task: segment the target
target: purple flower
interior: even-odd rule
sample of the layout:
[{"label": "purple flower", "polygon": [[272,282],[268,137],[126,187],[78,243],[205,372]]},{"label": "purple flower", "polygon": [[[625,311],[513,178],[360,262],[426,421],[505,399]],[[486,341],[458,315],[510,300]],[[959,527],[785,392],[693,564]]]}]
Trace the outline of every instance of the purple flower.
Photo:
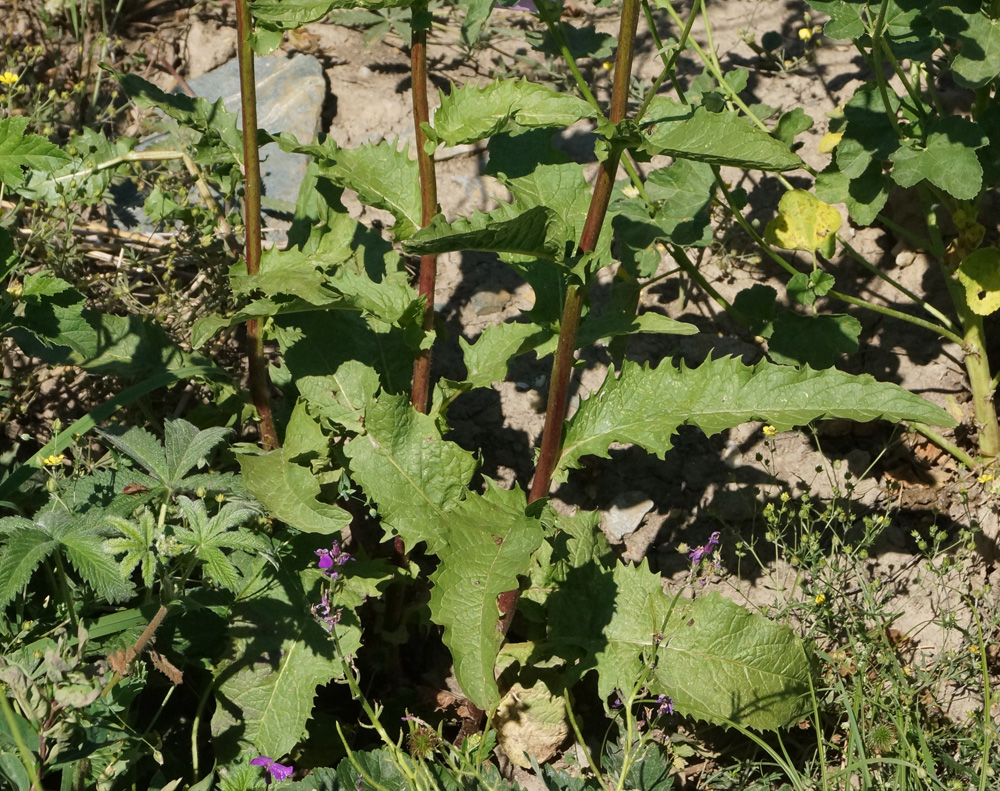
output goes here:
[{"label": "purple flower", "polygon": [[658,708],[657,711],[657,716],[672,715],[674,712],[673,699],[666,695],[659,695],[657,699]]},{"label": "purple flower", "polygon": [[703,546],[697,547],[690,552],[688,556],[693,565],[697,565],[705,556],[710,554],[715,547],[719,545],[720,535],[720,531],[716,531],[711,534],[707,543]]},{"label": "purple flower", "polygon": [[330,579],[335,580],[339,578],[340,574],[336,569],[337,566],[341,566],[354,559],[348,552],[342,551],[338,540],[333,540],[330,550],[324,549],[319,549],[314,552],[319,557],[318,566]]},{"label": "purple flower", "polygon": [[264,767],[269,776],[265,778],[268,785],[272,778],[278,782],[286,780],[290,778],[294,771],[294,767],[280,764],[268,756],[260,756],[250,761],[251,765]]}]

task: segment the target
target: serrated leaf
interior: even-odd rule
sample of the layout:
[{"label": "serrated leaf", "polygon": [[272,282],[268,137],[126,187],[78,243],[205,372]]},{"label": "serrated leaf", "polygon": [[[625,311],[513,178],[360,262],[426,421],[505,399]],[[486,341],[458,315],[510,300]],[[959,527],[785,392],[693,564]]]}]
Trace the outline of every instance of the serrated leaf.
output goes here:
[{"label": "serrated leaf", "polygon": [[380,388],[379,376],[374,369],[358,361],[351,360],[341,365],[334,374],[323,376],[304,376],[296,379],[296,385],[302,398],[306,401],[310,412],[329,422],[356,432],[362,431],[364,410]]},{"label": "serrated leaf", "polygon": [[330,138],[321,145],[299,147],[300,151],[316,156],[317,172],[337,185],[355,190],[363,203],[390,212],[397,221],[392,230],[397,239],[408,239],[421,224],[421,200],[417,161],[410,158],[408,144],[400,148],[398,139],[384,140],[377,145],[365,144],[355,148],[339,148]]},{"label": "serrated leaf", "polygon": [[124,579],[120,566],[98,536],[86,533],[82,530],[69,529],[61,532],[58,538],[71,564],[102,598],[112,603],[124,601],[134,595],[134,589],[130,582]]},{"label": "serrated leaf", "polygon": [[764,362],[751,367],[730,356],[706,361],[698,368],[675,367],[667,361],[652,369],[626,361],[619,376],[610,373],[599,391],[582,403],[579,410],[568,423],[555,481],[564,480],[568,469],[579,466],[582,455],[606,456],[612,442],[635,444],[659,456],[672,446],[672,437],[680,425],[695,425],[710,435],[752,420],[763,420],[782,431],[817,419],[837,417],[862,422],[879,419],[892,421],[911,420],[933,425],[954,426],[956,421],[946,411],[893,384],[879,382],[869,375],[854,376],[835,369],[820,371],[793,369]]},{"label": "serrated leaf", "polygon": [[96,430],[100,435],[115,448],[137,462],[148,472],[164,484],[168,484],[171,480],[170,470],[167,463],[166,451],[157,438],[143,428],[136,426],[128,427],[114,426]]},{"label": "serrated leaf", "polygon": [[441,94],[440,105],[435,113],[429,132],[432,139],[450,146],[478,141],[505,131],[515,124],[523,128],[568,126],[579,120],[595,117],[595,111],[585,100],[524,80],[502,79],[480,87],[470,82],[452,91],[450,95]]},{"label": "serrated leaf", "polygon": [[22,169],[50,172],[65,164],[71,159],[66,153],[43,137],[32,134],[25,134],[29,121],[28,116],[8,116],[0,120],[0,183],[15,190],[24,182],[24,173]]},{"label": "serrated leaf", "polygon": [[456,251],[474,251],[506,253],[560,262],[566,255],[566,247],[572,236],[562,219],[546,206],[538,206],[515,215],[510,206],[504,206],[487,214],[477,212],[470,218],[460,218],[451,223],[447,222],[442,215],[437,215],[428,226],[422,229],[404,243],[404,248],[407,252],[418,255]]},{"label": "serrated leaf", "polygon": [[0,544],[0,608],[5,607],[29,581],[37,566],[60,545],[50,534],[25,519],[14,517],[0,519],[0,528],[5,533]]},{"label": "serrated leaf", "polygon": [[649,174],[646,188],[648,197],[660,205],[652,219],[663,234],[661,238],[683,246],[703,246],[711,243],[710,212],[716,186],[715,175],[711,167],[704,163],[680,159],[669,166],[655,170]]},{"label": "serrated leaf", "polygon": [[444,516],[442,528],[443,542],[438,551],[440,564],[431,579],[434,584],[430,602],[432,619],[444,627],[444,641],[452,653],[457,680],[466,696],[484,710],[491,711],[501,699],[495,680],[496,657],[504,637],[497,629],[497,595],[518,588],[518,576],[528,573],[532,554],[541,543],[543,534],[540,522],[525,515],[526,500],[522,490],[505,491],[488,481],[487,491],[481,496],[472,493]]},{"label": "serrated leaf", "polygon": [[338,506],[322,502],[317,498],[321,493],[321,484],[308,468],[290,461],[282,449],[257,455],[241,454],[238,458],[246,487],[271,515],[293,528],[306,533],[337,534],[351,522],[350,514]]},{"label": "serrated leaf", "polygon": [[182,419],[176,418],[164,421],[164,441],[166,465],[172,481],[178,481],[207,456],[232,433],[231,429],[220,427],[212,427],[202,430]]},{"label": "serrated leaf", "polygon": [[786,146],[749,122],[736,112],[728,111],[713,113],[701,106],[692,109],[661,98],[653,102],[643,122],[653,125],[644,135],[642,150],[652,155],[662,154],[711,164],[769,171],[793,170],[802,166],[802,160]]},{"label": "serrated leaf", "polygon": [[509,363],[515,357],[548,340],[554,333],[529,323],[509,322],[486,327],[472,345],[461,336],[458,341],[462,349],[467,373],[466,379],[473,388],[491,387],[493,383],[503,381],[507,376]]},{"label": "serrated leaf", "polygon": [[809,192],[801,190],[789,190],[780,198],[778,209],[778,215],[767,224],[765,231],[765,240],[783,249],[817,252],[830,259],[834,254],[836,242],[836,234],[841,224],[841,217],[838,211]]},{"label": "serrated leaf", "polygon": [[446,539],[444,524],[446,513],[461,502],[477,466],[474,456],[453,442],[443,440],[433,417],[416,412],[405,396],[383,394],[366,408],[364,424],[366,433],[353,439],[345,445],[344,451],[350,462],[351,476],[376,504],[384,526],[400,535],[408,547],[425,540],[431,553],[437,553]]},{"label": "serrated leaf", "polygon": [[292,30],[322,19],[333,10],[342,9],[374,9],[406,6],[405,0],[254,0],[251,4],[251,13],[256,20],[267,23],[283,30]]},{"label": "serrated leaf", "polygon": [[935,21],[944,21],[947,17],[951,17],[952,23],[948,26],[959,41],[959,46],[951,65],[957,83],[966,88],[978,88],[987,84],[1000,73],[1000,26],[997,19],[992,19],[980,10],[970,13],[964,12],[958,7],[951,5],[939,10],[935,17]]},{"label": "serrated leaf", "polygon": [[133,150],[137,142],[134,138],[124,137],[108,138],[103,132],[85,127],[71,135],[67,145],[67,151],[73,151],[70,161],[62,166],[49,172],[32,169],[18,193],[33,200],[55,203],[62,201],[98,202],[104,200],[104,194],[118,172],[128,166],[120,159]]},{"label": "serrated leaf", "polygon": [[892,179],[901,186],[910,187],[925,179],[961,200],[972,200],[978,196],[982,186],[983,170],[976,153],[977,149],[987,144],[988,140],[975,123],[959,117],[949,117],[932,124],[924,146],[914,141],[906,141],[892,155],[893,168],[891,174]]},{"label": "serrated leaf", "polygon": [[987,247],[978,250],[965,257],[958,268],[957,277],[965,288],[966,301],[972,311],[980,316],[988,316],[1000,309],[1000,251],[995,247]]}]

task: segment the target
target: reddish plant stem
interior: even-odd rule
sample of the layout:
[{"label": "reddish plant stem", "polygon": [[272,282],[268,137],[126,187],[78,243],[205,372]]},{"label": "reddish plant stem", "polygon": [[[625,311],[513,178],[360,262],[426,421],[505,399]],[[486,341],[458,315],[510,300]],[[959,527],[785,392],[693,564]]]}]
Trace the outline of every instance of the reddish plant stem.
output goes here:
[{"label": "reddish plant stem", "polygon": [[[427,76],[427,30],[419,17],[426,15],[426,4],[420,4],[413,9],[413,25],[411,43],[411,88],[417,155],[421,193],[421,226],[426,227],[437,212],[437,190],[433,156],[424,149],[428,139],[421,125],[430,121],[429,116]],[[423,320],[424,332],[432,332],[434,325],[434,299],[436,275],[436,254],[421,255],[418,283],[418,294],[426,299]],[[430,348],[420,351],[415,361],[411,394],[411,402],[418,412],[426,413],[429,407],[431,352]]]},{"label": "reddish plant stem", "polygon": [[[564,305],[557,348],[554,358],[540,452],[528,498],[529,503],[547,496],[554,470],[560,454],[563,428],[567,409],[569,383],[573,366],[576,337],[579,326],[583,301],[582,285],[573,284],[568,287]],[[628,91],[639,11],[639,0],[624,0],[619,34],[612,99],[609,118],[615,125],[625,119]],[[615,146],[600,170],[578,249],[579,254],[585,255],[594,251],[604,223],[622,150]],[[519,602],[520,591],[516,589],[500,594],[497,601],[500,617],[497,629],[506,636]],[[477,730],[484,713],[469,702],[473,716],[465,719],[456,739],[456,745]]]},{"label": "reddish plant stem", "polygon": [[[261,182],[259,154],[257,140],[257,121],[255,87],[254,57],[250,41],[252,23],[248,0],[237,0],[238,59],[240,76],[243,142],[245,262],[249,276],[259,272],[261,256]],[[276,449],[279,445],[270,404],[270,385],[266,360],[263,353],[263,338],[259,320],[251,319],[246,322],[249,389],[252,401],[260,417],[260,431],[261,443],[265,450]]]}]

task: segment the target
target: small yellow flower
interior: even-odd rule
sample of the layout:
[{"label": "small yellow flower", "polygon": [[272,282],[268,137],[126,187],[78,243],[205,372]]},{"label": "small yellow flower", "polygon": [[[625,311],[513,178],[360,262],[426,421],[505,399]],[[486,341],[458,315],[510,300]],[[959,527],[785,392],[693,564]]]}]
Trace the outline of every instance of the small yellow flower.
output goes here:
[{"label": "small yellow flower", "polygon": [[215,496],[215,500],[219,503],[221,503],[225,501],[225,495],[222,493],[220,493]]},{"label": "small yellow flower", "polygon": [[994,480],[994,473],[984,473],[978,477],[978,483],[984,484]]},{"label": "small yellow flower", "polygon": [[772,437],[777,433],[777,429],[772,425],[765,425],[762,430],[765,437]]},{"label": "small yellow flower", "polygon": [[969,652],[974,655],[978,655],[980,652],[980,648],[978,644],[973,644],[969,646]]},{"label": "small yellow flower", "polygon": [[4,71],[0,76],[0,85],[8,86],[12,86],[18,82],[19,76],[11,71]]},{"label": "small yellow flower", "polygon": [[787,492],[782,492],[780,496],[780,500],[784,503],[787,503],[791,498],[789,493]]},{"label": "small yellow flower", "polygon": [[815,601],[816,605],[821,605],[825,603],[826,599],[825,595],[822,593],[816,594]]},{"label": "small yellow flower", "polygon": [[53,467],[61,465],[65,459],[64,454],[59,454],[55,455],[51,455],[42,459],[42,463],[46,466],[50,466]]},{"label": "small yellow flower", "polygon": [[798,36],[802,41],[806,42],[810,41],[813,37],[814,33],[812,27],[804,27],[799,29]]},{"label": "small yellow flower", "polygon": [[601,68],[605,71],[610,71],[612,68],[612,63],[609,61],[605,61],[601,64]]}]

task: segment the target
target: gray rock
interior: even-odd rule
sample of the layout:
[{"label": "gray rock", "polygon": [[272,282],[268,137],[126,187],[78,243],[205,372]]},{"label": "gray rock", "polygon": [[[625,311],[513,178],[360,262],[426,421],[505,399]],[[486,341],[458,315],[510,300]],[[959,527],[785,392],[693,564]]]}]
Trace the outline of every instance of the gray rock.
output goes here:
[{"label": "gray rock", "polygon": [[[290,132],[302,143],[314,143],[319,128],[322,106],[326,93],[326,85],[321,65],[315,57],[298,53],[290,58],[278,55],[255,58],[256,97],[259,128],[275,133]],[[293,209],[308,162],[307,156],[282,152],[275,143],[261,148],[261,166],[265,203],[284,212]],[[240,115],[240,94],[238,61],[233,59],[220,67],[188,82],[195,93],[211,101],[221,98],[227,110]]]},{"label": "gray rock", "polygon": [[637,530],[646,514],[654,507],[654,502],[650,499],[646,499],[643,492],[635,491],[625,491],[616,497],[609,508],[602,513],[602,528],[608,539],[619,543]]}]

